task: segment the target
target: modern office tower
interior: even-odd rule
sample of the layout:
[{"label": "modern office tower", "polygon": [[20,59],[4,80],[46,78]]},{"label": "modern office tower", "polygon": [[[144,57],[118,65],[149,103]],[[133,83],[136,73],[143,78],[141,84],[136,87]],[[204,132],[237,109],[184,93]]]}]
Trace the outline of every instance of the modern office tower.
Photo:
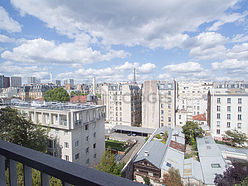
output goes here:
[{"label": "modern office tower", "polygon": [[55,84],[58,86],[61,86],[61,80],[55,80]]},{"label": "modern office tower", "polygon": [[75,105],[47,103],[45,104],[27,104],[16,103],[13,107],[19,110],[19,112],[28,118],[32,120],[35,124],[39,123],[44,127],[48,127],[49,131],[48,135],[50,139],[48,146],[48,152],[52,155],[63,159],[69,161],[82,165],[90,167],[95,165],[100,162],[101,155],[102,155],[105,149],[104,123],[105,117],[105,106],[79,105]]},{"label": "modern office tower", "polygon": [[11,87],[21,87],[22,85],[22,79],[23,78],[19,77],[12,76],[11,79]]},{"label": "modern office tower", "polygon": [[138,85],[128,84],[106,84],[101,87],[101,93],[102,91],[101,98],[103,102],[103,103],[106,107],[106,120],[109,124],[116,125],[122,125],[135,126],[141,123],[141,91],[139,86]]},{"label": "modern office tower", "polygon": [[214,88],[209,91],[208,96],[208,114],[207,119],[209,127],[210,125],[211,132],[214,138],[221,140],[224,133],[228,130],[232,130],[236,129],[248,135],[248,117],[247,113],[248,107],[248,93],[243,89],[234,89],[218,88]]},{"label": "modern office tower", "polygon": [[74,80],[72,79],[66,79],[68,80],[64,80],[64,85],[65,85],[69,84],[72,88],[74,85]]},{"label": "modern office tower", "polygon": [[153,128],[155,129],[164,126],[166,126],[174,128],[175,126],[175,122],[176,94],[176,85],[175,81],[171,82],[165,82],[153,80],[149,80],[144,82],[142,89],[142,127],[149,128]]},{"label": "modern office tower", "polygon": [[39,84],[40,83],[40,79],[35,77],[27,77],[27,84]]},{"label": "modern office tower", "polygon": [[4,75],[0,75],[0,88],[4,88]]},{"label": "modern office tower", "polygon": [[10,86],[10,77],[4,77],[4,88],[9,88]]}]

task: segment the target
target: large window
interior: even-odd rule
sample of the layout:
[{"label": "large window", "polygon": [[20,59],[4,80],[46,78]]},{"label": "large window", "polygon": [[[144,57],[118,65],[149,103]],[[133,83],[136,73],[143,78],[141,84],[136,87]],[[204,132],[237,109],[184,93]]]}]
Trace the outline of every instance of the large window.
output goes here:
[{"label": "large window", "polygon": [[231,114],[227,114],[227,119],[231,119]]},{"label": "large window", "polygon": [[242,112],[242,107],[240,106],[238,106],[238,112]]},{"label": "large window", "polygon": [[242,104],[242,98],[238,98],[238,104]]},{"label": "large window", "polygon": [[227,128],[230,128],[230,122],[227,122]]},{"label": "large window", "polygon": [[220,103],[221,101],[221,99],[219,98],[217,98],[217,103]]},{"label": "large window", "polygon": [[231,106],[227,106],[227,111],[231,112],[229,111],[231,111]]},{"label": "large window", "polygon": [[217,106],[217,111],[220,111],[220,106]]},{"label": "large window", "polygon": [[231,103],[231,98],[227,98],[227,103]]},{"label": "large window", "polygon": [[220,113],[217,113],[217,119],[220,119]]},{"label": "large window", "polygon": [[76,160],[79,159],[79,153],[77,153],[76,155],[75,153],[75,158]]},{"label": "large window", "polygon": [[220,129],[217,129],[216,132],[218,134],[220,134]]},{"label": "large window", "polygon": [[242,120],[242,115],[240,114],[238,114],[238,120]]}]

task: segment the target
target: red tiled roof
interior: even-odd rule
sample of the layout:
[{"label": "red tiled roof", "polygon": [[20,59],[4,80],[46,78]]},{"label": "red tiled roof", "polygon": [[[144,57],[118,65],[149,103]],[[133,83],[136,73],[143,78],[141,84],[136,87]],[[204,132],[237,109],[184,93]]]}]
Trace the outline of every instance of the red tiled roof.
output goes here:
[{"label": "red tiled roof", "polygon": [[206,121],[206,117],[205,114],[201,114],[193,116],[193,120],[202,121]]},{"label": "red tiled roof", "polygon": [[84,95],[80,96],[72,96],[74,97],[70,98],[70,102],[77,103],[83,103],[87,102],[87,96],[82,96]]},{"label": "red tiled roof", "polygon": [[174,149],[178,150],[182,152],[185,152],[185,146],[184,145],[179,143],[175,141],[171,141],[169,146]]}]

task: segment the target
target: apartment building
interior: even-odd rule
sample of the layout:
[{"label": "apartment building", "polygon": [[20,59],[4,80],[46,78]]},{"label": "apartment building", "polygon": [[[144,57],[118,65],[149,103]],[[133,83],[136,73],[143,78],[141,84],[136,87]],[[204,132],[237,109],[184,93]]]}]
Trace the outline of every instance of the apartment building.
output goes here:
[{"label": "apartment building", "polygon": [[164,126],[166,126],[174,128],[175,126],[176,114],[175,116],[176,100],[176,83],[174,82],[170,82],[151,80],[149,80],[144,82],[142,89],[142,127],[149,128],[153,128],[155,129]]},{"label": "apartment building", "polygon": [[36,77],[27,77],[27,84],[39,84],[40,83],[40,79]]},{"label": "apartment building", "polygon": [[64,80],[64,85],[65,85],[69,84],[72,88],[74,85],[74,79],[68,79]]},{"label": "apartment building", "polygon": [[208,115],[207,120],[209,127],[210,125],[211,132],[214,138],[221,140],[224,133],[228,130],[232,130],[236,129],[248,135],[248,124],[247,126],[248,118],[247,112],[248,108],[248,92],[243,89],[235,89],[219,88],[215,88],[210,90],[208,94]]},{"label": "apartment building", "polygon": [[4,77],[4,88],[9,88],[10,86],[10,77]]},{"label": "apartment building", "polygon": [[50,140],[48,149],[50,154],[54,156],[62,158],[62,159],[86,166],[94,166],[95,164],[100,162],[101,155],[102,155],[105,149],[104,125],[105,115],[105,106],[85,105],[79,105],[56,103],[47,103],[43,104],[35,103],[17,102],[13,104],[12,103],[12,107],[18,109],[19,112],[29,119],[30,119],[36,124],[38,123],[45,127],[49,128],[49,136]]},{"label": "apartment building", "polygon": [[141,123],[141,90],[139,86],[135,84],[106,84],[101,87],[101,93],[102,91],[101,98],[103,102],[103,103],[106,107],[106,120],[109,124],[114,125],[122,125],[135,126]]},{"label": "apartment building", "polygon": [[4,88],[4,75],[0,75],[0,89],[3,88]]},{"label": "apartment building", "polygon": [[21,87],[22,85],[22,79],[23,78],[19,77],[12,76],[11,79],[11,87]]}]

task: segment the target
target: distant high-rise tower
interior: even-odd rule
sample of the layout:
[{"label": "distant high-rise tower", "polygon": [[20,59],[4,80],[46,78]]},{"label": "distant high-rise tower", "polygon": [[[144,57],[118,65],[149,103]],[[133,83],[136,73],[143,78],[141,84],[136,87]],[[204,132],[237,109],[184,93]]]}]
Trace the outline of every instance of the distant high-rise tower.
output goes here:
[{"label": "distant high-rise tower", "polygon": [[53,83],[52,71],[51,73],[50,71],[50,83]]},{"label": "distant high-rise tower", "polygon": [[92,86],[94,87],[92,87],[93,95],[96,95],[96,79],[97,78],[93,77],[93,82]]},{"label": "distant high-rise tower", "polygon": [[134,67],[134,84],[136,84],[136,69]]}]

